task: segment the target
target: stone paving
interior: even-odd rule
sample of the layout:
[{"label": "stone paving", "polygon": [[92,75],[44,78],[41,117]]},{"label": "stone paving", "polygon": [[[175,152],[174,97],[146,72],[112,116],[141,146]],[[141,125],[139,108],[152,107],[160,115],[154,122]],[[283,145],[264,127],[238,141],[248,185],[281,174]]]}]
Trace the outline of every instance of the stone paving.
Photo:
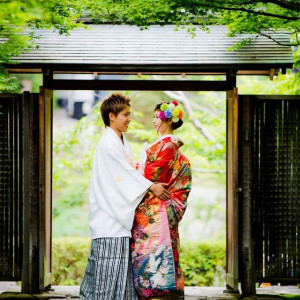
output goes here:
[{"label": "stone paving", "polygon": [[[255,299],[260,300],[279,299],[283,299],[282,296],[287,294],[298,295],[300,300],[300,289],[296,286],[269,286],[271,287],[258,288],[256,297],[243,297],[239,294],[224,294],[223,292],[224,288],[220,287],[186,287],[184,300],[233,300],[242,299],[246,300]],[[79,286],[53,286],[53,291],[48,292],[37,295],[27,295],[21,294],[21,288],[16,283],[12,282],[0,282],[0,299],[54,299],[78,299],[79,291]]]}]

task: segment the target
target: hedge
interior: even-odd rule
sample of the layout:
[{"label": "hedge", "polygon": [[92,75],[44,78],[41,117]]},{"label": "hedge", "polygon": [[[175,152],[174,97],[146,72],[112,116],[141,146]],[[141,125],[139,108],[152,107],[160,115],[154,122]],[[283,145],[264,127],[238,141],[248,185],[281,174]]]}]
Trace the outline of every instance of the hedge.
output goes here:
[{"label": "hedge", "polygon": [[[185,275],[185,286],[209,286],[216,285],[220,286],[224,285],[225,267],[226,256],[225,245],[222,243],[187,243],[181,243],[180,260],[181,267]],[[85,269],[90,250],[90,239],[82,237],[61,237],[57,238],[53,238],[53,244],[52,279],[54,285],[80,285]]]}]

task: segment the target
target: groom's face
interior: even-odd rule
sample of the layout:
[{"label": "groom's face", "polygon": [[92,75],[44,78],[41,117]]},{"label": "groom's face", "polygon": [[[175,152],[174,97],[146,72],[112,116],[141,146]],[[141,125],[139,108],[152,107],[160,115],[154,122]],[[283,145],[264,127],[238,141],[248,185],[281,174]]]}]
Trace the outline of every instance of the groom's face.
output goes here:
[{"label": "groom's face", "polygon": [[126,132],[128,128],[130,121],[131,123],[131,118],[130,114],[131,114],[129,106],[125,106],[125,107],[121,112],[120,111],[116,117],[113,113],[110,113],[109,118],[110,116],[110,128],[111,126],[114,130],[115,129],[120,132]]}]

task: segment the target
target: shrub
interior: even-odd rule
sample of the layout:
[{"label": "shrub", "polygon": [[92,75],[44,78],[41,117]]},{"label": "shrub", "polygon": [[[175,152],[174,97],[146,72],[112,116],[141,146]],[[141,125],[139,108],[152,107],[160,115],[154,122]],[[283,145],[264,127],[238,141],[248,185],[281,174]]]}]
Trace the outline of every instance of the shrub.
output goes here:
[{"label": "shrub", "polygon": [[180,264],[184,274],[185,286],[213,286],[211,285],[223,286],[225,281],[226,252],[224,243],[200,243],[182,243],[180,251]]},{"label": "shrub", "polygon": [[[181,267],[184,273],[186,286],[201,286],[222,285],[224,281],[225,271],[224,272],[226,255],[225,246],[221,243],[183,243],[180,252],[180,261]],[[78,237],[61,237],[57,238],[53,238],[53,248],[52,279],[54,285],[80,285],[82,280],[90,251],[90,238]]]},{"label": "shrub", "polygon": [[80,285],[82,280],[87,262],[88,257],[90,253],[90,238],[78,237],[60,237],[56,238],[53,238],[52,249],[52,281],[54,285]]}]

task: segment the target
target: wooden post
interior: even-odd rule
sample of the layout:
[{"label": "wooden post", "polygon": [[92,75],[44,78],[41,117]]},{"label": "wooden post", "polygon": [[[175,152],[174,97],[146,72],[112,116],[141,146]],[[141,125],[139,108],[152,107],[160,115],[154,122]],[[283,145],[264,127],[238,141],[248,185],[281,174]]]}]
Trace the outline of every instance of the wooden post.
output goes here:
[{"label": "wooden post", "polygon": [[23,95],[24,115],[23,114],[24,137],[24,202],[23,213],[24,219],[23,234],[24,238],[23,255],[22,280],[22,293],[31,294],[39,293],[39,262],[38,258],[39,236],[38,232],[39,224],[39,192],[39,182],[38,178],[39,170],[39,155],[38,151],[39,147],[39,143],[38,104],[38,94],[30,94],[26,91]]},{"label": "wooden post", "polygon": [[238,91],[236,87],[231,90],[227,91],[227,142],[226,161],[227,165],[226,170],[226,227],[227,231],[226,246],[226,280],[227,288],[224,292],[238,293]]},{"label": "wooden post", "polygon": [[52,101],[53,95],[52,91],[42,87],[40,88],[39,107],[39,164],[39,196],[40,200],[39,213],[39,291],[51,288],[52,279],[51,268],[51,261],[52,257],[51,253],[52,249],[52,205]]},{"label": "wooden post", "polygon": [[241,253],[240,265],[241,269],[240,271],[241,287],[243,296],[248,296],[255,295],[256,291],[255,284],[254,252],[253,238],[251,232],[252,225],[251,202],[251,143],[252,139],[251,124],[251,105],[250,96],[242,96],[239,102],[240,114],[240,129],[239,140],[241,144],[239,156],[240,156],[239,164],[241,170],[239,180],[240,185],[243,189],[239,195],[239,201],[241,204],[240,225]]}]

